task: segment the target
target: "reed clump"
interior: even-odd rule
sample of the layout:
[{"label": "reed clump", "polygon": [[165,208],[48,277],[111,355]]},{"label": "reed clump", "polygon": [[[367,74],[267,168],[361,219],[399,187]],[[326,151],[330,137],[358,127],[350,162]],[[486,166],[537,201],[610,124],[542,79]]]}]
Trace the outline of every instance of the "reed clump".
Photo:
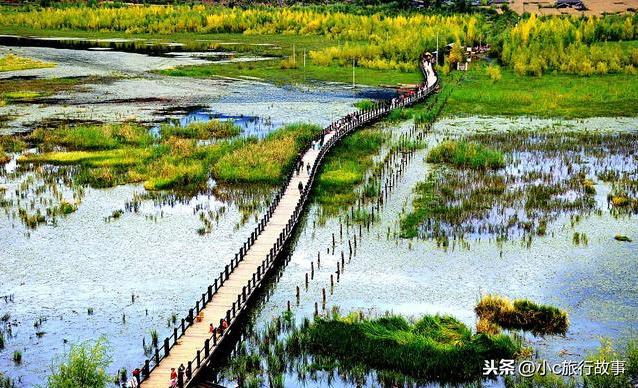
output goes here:
[{"label": "reed clump", "polygon": [[424,316],[413,323],[400,316],[389,315],[380,318],[370,319],[361,318],[359,312],[346,316],[339,316],[328,318],[320,317],[299,332],[298,339],[304,348],[312,354],[326,355],[337,359],[341,365],[361,365],[378,370],[394,370],[413,376],[423,378],[435,378],[439,381],[467,381],[478,377],[485,359],[515,358],[521,348],[520,344],[507,335],[473,334],[469,328],[459,321],[449,316]]},{"label": "reed clump", "polygon": [[536,335],[558,334],[562,335],[566,334],[569,324],[567,313],[555,307],[546,305],[540,305],[525,299],[519,299],[512,301],[507,298],[501,296],[488,294],[483,296],[475,308],[475,312],[480,319],[484,319],[501,327],[504,329],[529,331]]},{"label": "reed clump", "polygon": [[263,141],[252,139],[243,146],[221,157],[212,167],[212,172],[215,177],[226,182],[237,183],[260,183],[277,184],[282,182],[286,173],[292,170],[295,157],[323,130],[319,126],[308,124],[290,124],[268,135]]},{"label": "reed clump", "polygon": [[173,125],[162,125],[160,129],[161,136],[164,138],[168,138],[172,136],[193,139],[215,139],[226,138],[238,135],[241,133],[241,128],[230,120],[210,120],[208,121],[193,121],[185,126]]},{"label": "reed clump", "polygon": [[153,139],[146,127],[133,123],[124,123],[120,124],[80,125],[72,127],[66,126],[54,129],[37,128],[30,136],[30,140],[38,143],[46,147],[52,145],[60,145],[66,147],[71,150],[109,150],[129,146],[145,147],[151,144]]},{"label": "reed clump", "polygon": [[505,166],[505,162],[504,153],[475,142],[469,142],[464,140],[458,141],[453,141],[445,141],[431,150],[426,160],[431,163],[447,163],[459,167],[477,169],[497,169]]}]

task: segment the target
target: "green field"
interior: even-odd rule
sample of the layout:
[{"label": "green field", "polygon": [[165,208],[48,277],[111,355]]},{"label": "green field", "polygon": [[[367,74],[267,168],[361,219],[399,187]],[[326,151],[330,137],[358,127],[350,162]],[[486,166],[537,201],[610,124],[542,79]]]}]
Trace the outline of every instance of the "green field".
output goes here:
[{"label": "green field", "polygon": [[635,116],[638,112],[638,76],[627,74],[613,74],[584,76],[561,74],[547,74],[539,77],[521,76],[508,69],[502,69],[502,80],[494,82],[480,65],[466,74],[465,79],[453,90],[444,113],[448,115],[495,115],[516,116],[521,115],[541,117],[554,117],[573,118]]},{"label": "green field", "polygon": [[[344,67],[335,65],[329,66],[320,66],[308,64],[303,68],[303,59],[297,59],[297,68],[282,69],[282,59],[262,61],[248,63],[218,64],[179,67],[179,68],[160,71],[161,74],[173,76],[183,76],[204,78],[219,77],[229,77],[233,78],[246,77],[258,78],[268,82],[282,85],[301,84],[311,84],[316,81],[331,82],[351,83],[353,79],[353,72],[351,67]],[[383,70],[371,69],[356,67],[355,72],[355,80],[357,84],[373,86],[409,84],[414,84],[422,81],[422,76],[416,69],[410,73],[397,70]]]}]

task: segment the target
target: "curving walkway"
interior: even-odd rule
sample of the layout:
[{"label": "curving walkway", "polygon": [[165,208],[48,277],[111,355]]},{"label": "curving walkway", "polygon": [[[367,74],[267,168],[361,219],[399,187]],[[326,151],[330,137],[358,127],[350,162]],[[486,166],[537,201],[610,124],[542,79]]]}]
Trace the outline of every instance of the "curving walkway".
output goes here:
[{"label": "curving walkway", "polygon": [[[172,335],[164,340],[141,369],[142,387],[165,388],[169,386],[172,368],[178,369],[181,364],[178,386],[189,386],[201,370],[210,364],[213,355],[231,331],[242,329],[234,324],[247,306],[255,290],[259,288],[294,229],[306,202],[323,157],[344,136],[385,116],[394,109],[410,106],[432,93],[439,83],[431,62],[432,56],[428,53],[421,58],[420,65],[425,81],[414,90],[404,95],[382,103],[369,110],[355,112],[331,124],[315,140],[295,161],[297,168],[290,175],[248,240],[226,267],[202,295],[188,314],[174,330]],[[229,326],[223,333],[210,333],[208,326],[212,323],[216,329],[224,319]]]}]

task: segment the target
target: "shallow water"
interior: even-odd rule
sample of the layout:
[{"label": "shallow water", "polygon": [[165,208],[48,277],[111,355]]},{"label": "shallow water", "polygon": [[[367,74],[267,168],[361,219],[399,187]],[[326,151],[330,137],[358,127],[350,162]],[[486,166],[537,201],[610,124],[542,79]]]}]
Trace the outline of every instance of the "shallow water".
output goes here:
[{"label": "shallow water", "polygon": [[[0,116],[9,116],[8,120],[0,126],[0,135],[28,131],[39,125],[55,122],[97,121],[106,122],[127,120],[155,124],[171,119],[187,119],[200,118],[207,113],[234,116],[255,116],[263,120],[285,124],[293,122],[309,122],[325,125],[354,110],[353,103],[369,98],[385,98],[397,92],[388,89],[361,87],[355,89],[343,84],[319,84],[311,86],[281,87],[258,80],[236,79],[203,79],[164,76],[153,71],[184,65],[207,64],[200,51],[188,51],[201,48],[162,45],[162,55],[149,54],[134,47],[127,51],[116,46],[111,50],[89,50],[69,44],[78,40],[45,39],[39,47],[3,46],[0,39],[0,56],[10,52],[39,60],[56,63],[56,67],[0,73],[0,78],[24,77],[31,78],[92,77],[79,87],[57,93],[40,102],[21,103],[0,107]],[[255,58],[238,57],[233,60],[254,60]]]},{"label": "shallow water", "polygon": [[[10,313],[13,337],[6,335],[6,348],[0,352],[0,369],[29,386],[44,381],[53,359],[68,349],[69,344],[105,336],[111,345],[113,357],[112,372],[124,366],[129,371],[143,362],[142,337],[150,341],[149,330],[158,329],[160,339],[168,335],[167,320],[174,312],[181,317],[239,247],[255,225],[252,217],[244,225],[238,206],[203,195],[186,204],[158,207],[144,200],[139,213],[125,212],[120,219],[105,223],[104,219],[143,189],[133,184],[106,190],[87,189],[79,211],[59,220],[57,226],[43,226],[29,233],[19,224],[0,216],[0,296],[12,295],[13,302],[0,298],[0,316]],[[430,166],[422,162],[428,150],[422,150],[413,158],[382,211],[380,221],[364,232],[352,260],[347,259],[347,239],[357,232],[344,228],[344,239],[339,239],[339,219],[332,218],[319,223],[319,209],[313,206],[301,228],[290,261],[268,301],[258,310],[257,323],[262,325],[285,310],[288,299],[295,305],[295,286],[303,287],[304,275],[321,251],[321,265],[295,310],[297,318],[313,315],[315,301],[321,306],[321,288],[329,289],[329,275],[334,272],[342,250],[346,253],[346,268],[329,299],[327,309],[338,305],[343,312],[358,309],[380,313],[391,311],[411,316],[432,313],[451,314],[472,327],[475,322],[473,308],[482,293],[498,293],[513,298],[521,297],[555,305],[569,311],[571,325],[566,337],[529,338],[542,357],[552,360],[568,359],[577,360],[597,346],[601,336],[620,340],[638,331],[638,279],[637,244],[613,241],[615,233],[638,236],[636,217],[615,219],[608,214],[588,216],[572,228],[567,218],[550,224],[546,237],[535,238],[530,248],[517,239],[499,245],[489,240],[471,241],[468,248],[452,244],[446,252],[431,241],[408,241],[385,238],[388,228],[395,232],[399,213],[409,204],[415,184],[423,180]],[[192,209],[198,205],[211,210],[227,209],[211,233],[201,237],[195,231],[202,225]],[[440,121],[428,139],[431,143],[467,119]],[[575,246],[571,239],[575,231],[588,234],[590,244]],[[23,365],[15,366],[9,357],[16,348],[23,351]],[[610,128],[637,125],[624,120],[607,120]],[[387,128],[397,134],[409,130],[410,122]],[[299,386],[295,376],[286,375],[286,386]],[[333,254],[331,241],[333,232],[338,240]],[[354,385],[337,379],[332,384],[338,386]],[[604,187],[597,187],[599,200],[604,197]],[[33,324],[40,318],[46,319],[38,329]],[[88,315],[87,308],[95,309],[94,315]],[[35,333],[39,331],[46,332],[40,339]],[[518,125],[525,128],[529,123],[522,121]],[[371,376],[367,385],[375,385]],[[322,382],[308,386],[326,386]]]},{"label": "shallow water", "polygon": [[[348,262],[348,239],[358,232],[351,231],[340,241],[338,220],[332,219],[322,226],[316,223],[318,210],[314,208],[301,230],[289,263],[273,294],[260,310],[256,318],[257,326],[261,327],[285,311],[287,300],[295,306],[295,289],[298,285],[302,290],[300,304],[294,310],[297,321],[313,315],[315,301],[321,308],[322,288],[330,289],[330,274],[334,275],[341,251],[345,251],[346,265],[333,294],[329,293],[326,311],[337,305],[343,314],[358,309],[375,314],[382,314],[387,311],[415,317],[425,314],[451,314],[473,328],[476,321],[473,309],[483,293],[495,293],[514,298],[528,298],[537,302],[555,305],[567,311],[571,324],[566,336],[527,337],[540,356],[551,361],[579,360],[599,346],[601,337],[611,338],[620,345],[638,333],[638,263],[636,257],[638,242],[624,243],[613,240],[615,233],[638,237],[638,220],[634,217],[614,218],[607,212],[605,199],[608,188],[597,186],[597,204],[604,210],[601,216],[593,214],[584,218],[572,228],[569,218],[562,217],[548,227],[547,236],[535,238],[528,249],[524,241],[516,239],[500,244],[488,239],[469,239],[469,246],[460,246],[451,241],[447,250],[437,247],[435,241],[386,239],[387,229],[395,231],[398,214],[410,201],[415,184],[423,180],[431,166],[422,162],[428,151],[420,151],[410,164],[397,189],[392,194],[381,214],[381,221],[365,232],[354,257]],[[456,128],[456,119],[449,119],[436,124],[429,141]],[[321,269],[316,271],[308,291],[304,291],[304,275],[310,272],[310,263],[316,260],[319,251],[321,255]],[[588,245],[575,246],[572,240],[574,232],[585,233],[589,239]],[[286,374],[286,386],[293,387],[301,384],[296,375]],[[627,126],[627,120],[607,120],[609,128]],[[327,373],[319,373],[320,382],[308,386],[326,386]],[[336,377],[333,386],[357,386]],[[335,231],[337,240],[336,253],[332,254],[332,235]],[[366,386],[376,386],[374,375],[369,375]],[[487,385],[502,386],[502,382],[491,382]],[[526,128],[528,123],[520,122],[518,128]],[[634,118],[630,126],[635,129],[637,122]],[[517,126],[508,120],[508,126]]]}]

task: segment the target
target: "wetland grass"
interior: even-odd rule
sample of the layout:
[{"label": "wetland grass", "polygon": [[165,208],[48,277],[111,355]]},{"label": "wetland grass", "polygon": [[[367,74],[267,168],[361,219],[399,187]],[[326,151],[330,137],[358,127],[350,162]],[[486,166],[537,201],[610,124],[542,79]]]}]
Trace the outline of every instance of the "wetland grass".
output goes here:
[{"label": "wetland grass", "polygon": [[567,313],[555,307],[546,305],[540,305],[525,299],[519,299],[511,301],[507,298],[501,296],[488,294],[483,296],[475,308],[475,312],[480,319],[497,325],[504,329],[511,330],[519,330],[528,331],[536,335],[553,335],[557,334],[564,335],[566,334],[569,324]]},{"label": "wetland grass", "polygon": [[[614,205],[614,196],[631,199],[635,198],[638,187],[635,172],[636,164],[630,144],[638,140],[638,135],[629,132],[583,131],[547,129],[537,131],[494,132],[470,135],[463,138],[444,142],[428,156],[430,161],[450,161],[450,163],[435,166],[423,182],[417,184],[411,210],[401,216],[401,236],[405,238],[421,237],[434,239],[442,243],[451,238],[462,239],[468,234],[476,238],[484,236],[505,240],[512,237],[526,239],[529,246],[532,236],[545,236],[551,228],[551,222],[564,215],[573,219],[599,210],[595,199],[597,180],[605,180],[613,186],[609,199],[612,214],[634,214],[638,208]],[[475,162],[463,152],[457,157],[458,142],[475,143],[479,149],[489,146],[499,154],[492,159],[506,164],[506,168],[492,169],[483,167],[489,158],[482,156]],[[581,238],[579,234],[578,243],[587,241]],[[473,165],[479,168],[464,168]],[[597,160],[593,164],[587,160]]]},{"label": "wetland grass", "polygon": [[444,111],[444,115],[516,116],[579,118],[594,117],[624,117],[638,115],[638,84],[635,80],[637,75],[627,74],[613,74],[584,76],[548,73],[539,77],[520,76],[510,69],[503,69],[501,79],[497,82],[492,82],[489,74],[478,65],[469,71],[463,81],[452,92]]},{"label": "wetland grass", "polygon": [[336,358],[341,366],[363,365],[367,369],[398,371],[407,375],[420,378],[434,378],[438,381],[467,381],[479,377],[484,359],[515,358],[521,348],[520,343],[505,335],[473,334],[469,328],[454,318],[447,316],[424,316],[412,323],[400,316],[390,315],[378,318],[366,319],[357,313],[352,315],[317,319],[291,337],[291,341],[296,342],[310,353]]},{"label": "wetland grass", "polygon": [[[74,127],[64,127],[52,130],[40,129],[29,136],[29,140],[39,145],[42,150],[50,150],[62,146],[68,149],[23,155],[17,159],[21,165],[36,164],[71,165],[80,167],[74,177],[78,184],[101,188],[111,187],[125,183],[142,182],[147,190],[177,189],[183,191],[200,191],[211,175],[220,181],[230,183],[262,183],[273,184],[280,183],[290,169],[294,159],[301,149],[307,145],[316,134],[320,133],[321,128],[307,124],[294,124],[286,126],[268,135],[265,139],[244,138],[221,140],[211,145],[199,145],[195,139],[172,136],[155,140],[145,127],[131,123],[122,124],[86,125]],[[235,132],[239,129],[229,124],[219,124],[227,131]],[[201,130],[198,123],[197,129],[188,129],[196,132]],[[204,131],[210,131],[210,127],[206,127]]]},{"label": "wetland grass", "polygon": [[13,71],[32,69],[45,68],[54,67],[56,64],[37,60],[30,58],[23,57],[13,54],[8,54],[8,55],[0,57],[0,72]]},{"label": "wetland grass", "polygon": [[[326,158],[322,167],[314,190],[316,201],[323,206],[330,213],[335,212],[356,202],[357,196],[354,189],[365,182],[366,173],[373,165],[373,157],[389,139],[389,134],[378,128],[371,128],[358,131],[342,140]],[[377,189],[377,183],[369,182],[363,190],[371,193]]]},{"label": "wetland grass", "polygon": [[44,129],[42,128],[36,129],[31,135],[29,139],[44,146],[57,145],[66,147],[71,150],[83,150],[87,151],[96,150],[110,150],[130,146],[142,147],[150,145],[154,140],[146,127],[133,123],[123,123],[120,124],[80,125],[72,127],[67,126],[54,129]]},{"label": "wetland grass", "polygon": [[453,165],[460,168],[485,169],[497,169],[505,166],[505,160],[502,152],[492,149],[478,143],[465,141],[445,141],[431,150],[427,157],[428,163],[445,163]]},{"label": "wetland grass", "polygon": [[173,125],[161,125],[160,132],[162,137],[167,138],[172,136],[193,139],[203,139],[201,140],[226,138],[235,136],[241,134],[241,128],[231,121],[225,120],[211,120],[207,121],[193,121],[185,126]]},{"label": "wetland grass", "polygon": [[15,364],[18,365],[22,364],[23,357],[22,356],[22,352],[19,350],[15,350],[12,355],[12,359]]},{"label": "wetland grass", "polygon": [[244,146],[222,156],[212,167],[212,172],[215,177],[223,181],[233,183],[259,183],[276,184],[281,183],[287,173],[293,169],[292,163],[297,155],[318,134],[323,130],[319,126],[308,124],[290,124],[268,135],[263,141],[252,140],[247,142]]}]

